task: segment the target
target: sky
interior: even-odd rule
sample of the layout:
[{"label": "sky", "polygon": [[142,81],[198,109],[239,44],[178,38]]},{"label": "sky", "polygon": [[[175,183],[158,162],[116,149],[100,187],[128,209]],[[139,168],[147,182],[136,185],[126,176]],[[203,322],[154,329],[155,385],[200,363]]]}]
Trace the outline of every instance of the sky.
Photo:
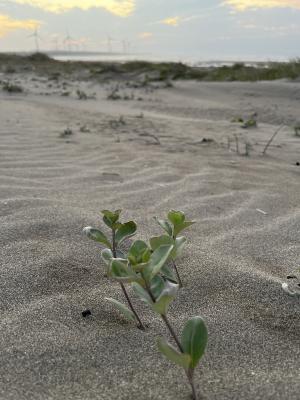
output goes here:
[{"label": "sky", "polygon": [[32,51],[36,49],[35,30],[38,35],[38,45],[41,50],[52,50],[59,49],[118,52],[139,54],[141,58],[149,56],[167,59],[186,60],[263,60],[288,59],[300,56],[300,0],[4,0],[0,0],[0,51]]}]

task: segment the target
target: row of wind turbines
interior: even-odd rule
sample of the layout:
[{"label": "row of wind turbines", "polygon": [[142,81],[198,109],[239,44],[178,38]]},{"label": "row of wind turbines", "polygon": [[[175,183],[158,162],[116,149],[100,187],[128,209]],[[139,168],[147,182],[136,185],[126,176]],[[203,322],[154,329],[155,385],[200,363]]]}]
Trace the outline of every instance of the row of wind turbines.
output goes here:
[{"label": "row of wind turbines", "polygon": [[[69,30],[67,30],[67,33],[63,40],[60,41],[58,37],[55,37],[52,41],[55,51],[61,51],[61,50],[70,52],[77,51],[87,51],[86,45],[85,41],[79,41],[75,39],[70,35]],[[109,35],[107,35],[106,43],[107,53],[114,53],[115,49],[115,45],[117,44],[120,50],[120,44],[122,47],[122,52],[127,55],[131,49],[131,43],[127,40],[118,40],[113,38]],[[27,37],[32,38],[34,42],[34,47],[36,52],[40,52],[41,47],[40,43],[42,42],[42,38],[39,33],[38,28],[35,28],[32,34]]]}]

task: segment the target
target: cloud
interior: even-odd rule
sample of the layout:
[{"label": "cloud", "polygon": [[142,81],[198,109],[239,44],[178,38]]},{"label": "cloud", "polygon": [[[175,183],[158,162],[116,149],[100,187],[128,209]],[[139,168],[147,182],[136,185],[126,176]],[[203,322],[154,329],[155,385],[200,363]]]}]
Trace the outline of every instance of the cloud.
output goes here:
[{"label": "cloud", "polygon": [[163,24],[175,27],[178,26],[181,20],[181,17],[177,16],[173,17],[171,17],[164,19],[160,21],[159,22]]},{"label": "cloud", "polygon": [[41,25],[42,24],[38,21],[34,20],[20,20],[14,19],[6,15],[0,15],[0,38],[5,36],[9,33],[13,31],[20,30],[33,30]]},{"label": "cloud", "polygon": [[15,3],[28,5],[40,8],[46,11],[56,13],[60,13],[68,11],[72,9],[77,8],[83,10],[87,10],[93,8],[102,8],[118,16],[122,17],[126,17],[132,14],[135,8],[135,0],[13,0]]},{"label": "cloud", "polygon": [[148,39],[152,37],[153,37],[153,33],[151,32],[143,32],[139,34],[139,37],[142,39]]},{"label": "cloud", "polygon": [[256,8],[291,8],[300,9],[300,0],[226,0],[222,3],[228,5],[229,5],[241,11],[251,8],[253,9]]}]

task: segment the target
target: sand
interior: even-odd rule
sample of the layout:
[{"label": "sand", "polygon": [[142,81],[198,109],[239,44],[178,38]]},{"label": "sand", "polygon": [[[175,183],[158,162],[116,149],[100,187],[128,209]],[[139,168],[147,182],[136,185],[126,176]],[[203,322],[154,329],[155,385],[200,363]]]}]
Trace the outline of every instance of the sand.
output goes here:
[{"label": "sand", "polygon": [[[182,210],[198,223],[187,233],[188,244],[178,264],[185,285],[170,310],[170,319],[179,333],[188,317],[201,314],[209,328],[209,345],[195,379],[200,398],[216,400],[299,399],[300,385],[300,300],[289,297],[280,289],[285,276],[299,268],[300,184],[300,139],[295,136],[292,127],[299,119],[300,83],[281,82],[241,83],[214,83],[176,82],[173,88],[147,90],[143,89],[121,89],[126,93],[134,93],[134,100],[109,101],[106,97],[113,84],[96,85],[90,82],[68,82],[69,96],[62,96],[61,82],[49,88],[47,80],[24,74],[14,77],[25,89],[25,93],[12,95],[0,91],[0,216],[1,269],[0,290],[0,400],[91,400],[141,399],[170,400],[189,399],[190,393],[183,371],[165,360],[156,347],[156,338],[167,333],[161,321],[133,296],[136,307],[141,312],[148,329],[144,334],[122,318],[103,298],[114,297],[122,301],[119,285],[106,279],[99,246],[82,235],[83,226],[101,224],[100,209],[124,209],[123,219],[135,219],[139,226],[137,237],[144,239],[160,232],[152,218],[154,214],[163,217],[170,208]],[[245,130],[230,120],[236,116],[249,116],[254,112],[258,112],[258,128]],[[285,124],[265,156],[261,154],[265,143],[281,124]],[[74,94],[77,86],[89,93],[96,93],[96,98],[80,102]],[[244,155],[246,141],[253,145],[249,157]],[[234,135],[238,135],[240,154],[235,153]],[[91,309],[92,317],[82,318],[81,311]],[[74,134],[60,136],[68,126]],[[228,138],[233,141],[228,149]]]}]

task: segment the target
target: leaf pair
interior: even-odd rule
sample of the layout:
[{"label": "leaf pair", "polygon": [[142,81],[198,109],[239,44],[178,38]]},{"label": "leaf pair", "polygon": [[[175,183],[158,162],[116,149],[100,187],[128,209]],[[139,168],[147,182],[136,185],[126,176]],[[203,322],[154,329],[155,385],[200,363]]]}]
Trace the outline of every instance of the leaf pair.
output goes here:
[{"label": "leaf pair", "polygon": [[166,245],[173,245],[173,249],[171,253],[169,258],[173,260],[174,260],[182,254],[183,249],[184,245],[186,242],[186,238],[184,237],[178,237],[174,239],[172,238],[174,237],[166,235],[162,235],[160,236],[151,238],[150,240],[150,244],[152,251],[155,251],[159,246]]},{"label": "leaf pair", "polygon": [[150,289],[152,296],[138,283],[133,283],[132,286],[136,294],[140,297],[142,301],[149,305],[151,309],[160,315],[166,315],[169,307],[172,302],[175,298],[177,294],[178,290],[178,285],[168,281],[164,281],[160,276],[156,276],[152,279]]},{"label": "leaf pair", "polygon": [[[132,236],[136,233],[137,227],[135,223],[136,222],[130,221],[123,224],[119,223],[118,222],[118,227],[115,233],[115,239],[116,245],[120,245],[124,240]],[[87,227],[83,229],[83,231],[87,236],[89,238],[104,245],[110,249],[112,249],[112,245],[111,243],[107,237],[101,230],[91,227]]]},{"label": "leaf pair", "polygon": [[179,233],[195,223],[196,222],[190,221],[186,221],[186,218],[184,213],[180,211],[171,210],[168,214],[168,220],[166,220],[155,218],[158,224],[167,232],[169,236],[173,237],[175,239],[178,235]]},{"label": "leaf pair", "polygon": [[205,351],[207,345],[208,335],[207,329],[205,324],[201,317],[194,317],[188,321],[185,326],[182,333],[181,342],[183,353],[178,351],[170,344],[163,338],[158,339],[158,345],[159,349],[169,360],[186,369],[193,372],[197,366]]}]

